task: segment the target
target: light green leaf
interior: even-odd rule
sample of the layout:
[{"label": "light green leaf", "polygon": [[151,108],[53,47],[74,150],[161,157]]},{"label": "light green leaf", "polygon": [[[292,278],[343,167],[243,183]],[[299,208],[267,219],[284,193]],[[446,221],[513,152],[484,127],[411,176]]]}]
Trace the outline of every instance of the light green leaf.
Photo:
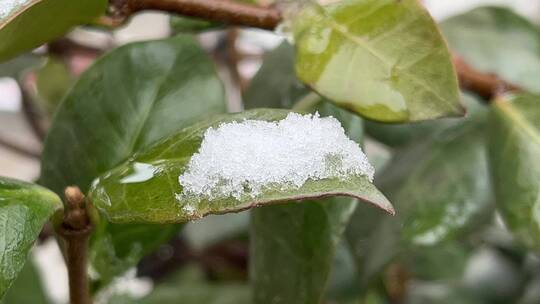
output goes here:
[{"label": "light green leaf", "polygon": [[18,273],[22,270],[27,258],[29,251],[44,225],[54,213],[62,208],[62,203],[59,197],[52,192],[39,186],[7,178],[0,178],[0,229],[2,236],[0,240],[0,300],[17,277]]},{"label": "light green leaf", "polygon": [[536,251],[540,250],[540,216],[537,211],[540,201],[540,96],[522,94],[524,95],[502,97],[495,102],[490,117],[489,142],[490,167],[494,185],[497,207],[508,226],[520,241]]},{"label": "light green leaf", "polygon": [[354,176],[345,180],[338,179],[308,180],[300,189],[267,189],[254,199],[247,195],[243,196],[238,199],[232,197],[210,200],[203,198],[199,201],[177,199],[175,195],[183,192],[177,177],[183,174],[192,155],[198,151],[205,131],[210,127],[216,127],[223,123],[248,119],[273,121],[285,118],[289,111],[259,109],[236,114],[219,115],[199,122],[163,140],[146,150],[136,155],[128,161],[98,178],[93,184],[90,194],[93,203],[110,221],[120,223],[180,223],[201,218],[207,215],[242,211],[260,205],[291,200],[315,198],[337,195],[351,196],[367,201],[391,213],[392,209],[391,205],[381,193],[363,176]]},{"label": "light green leaf", "polygon": [[296,43],[296,72],[300,80],[337,104],[370,119],[387,122],[417,121],[464,114],[464,110],[460,103],[456,76],[447,47],[436,25],[427,12],[417,0],[405,0],[401,1],[389,0],[346,0],[323,7],[308,4],[293,20],[293,30]]},{"label": "light green leaf", "polygon": [[18,54],[35,48],[48,41],[64,34],[74,26],[91,22],[104,13],[108,2],[104,0],[81,0],[77,1],[65,0],[33,0],[7,1],[3,0],[7,3],[2,5],[0,12],[0,62],[4,61]]},{"label": "light green leaf", "polygon": [[[77,185],[86,193],[92,180],[126,160],[133,154],[154,142],[194,122],[201,116],[225,111],[224,90],[210,59],[191,37],[180,36],[170,39],[130,44],[119,48],[101,58],[81,76],[61,105],[54,120],[45,144],[42,162],[41,183],[60,193],[67,185]],[[179,226],[117,226],[101,221],[91,242],[92,263],[103,281],[111,280],[111,272],[119,273],[134,265],[142,255],[155,248],[163,240],[179,229]]]},{"label": "light green leaf", "polygon": [[540,31],[537,26],[507,8],[495,7],[482,7],[444,21],[441,25],[444,34],[453,50],[469,64],[481,71],[495,74],[512,83],[522,86],[528,90],[540,93],[540,59],[538,46],[540,42]]}]

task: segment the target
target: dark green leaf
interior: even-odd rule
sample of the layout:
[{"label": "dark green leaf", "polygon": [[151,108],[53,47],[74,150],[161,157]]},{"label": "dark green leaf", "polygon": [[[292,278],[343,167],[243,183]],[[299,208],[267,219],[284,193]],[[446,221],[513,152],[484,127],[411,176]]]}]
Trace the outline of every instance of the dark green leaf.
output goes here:
[{"label": "dark green leaf", "polygon": [[374,120],[389,122],[417,121],[442,117],[463,115],[464,111],[460,104],[456,77],[447,47],[433,20],[417,0],[405,0],[401,1],[389,0],[380,1],[370,0],[346,0],[323,7],[312,5],[307,6],[293,19],[293,26],[297,52],[296,61],[296,73],[301,80],[318,92],[341,106]]},{"label": "dark green leaf", "polygon": [[540,250],[540,216],[537,211],[540,200],[540,97],[532,95],[520,95],[501,98],[496,101],[490,116],[489,141],[490,163],[491,172],[494,185],[497,206],[508,226],[518,238],[528,246],[536,250]]},{"label": "dark green leaf", "polygon": [[200,201],[184,200],[177,200],[175,194],[182,193],[182,188],[177,178],[183,173],[192,155],[198,151],[205,131],[210,127],[214,127],[227,122],[249,119],[272,121],[285,118],[289,111],[259,109],[236,114],[219,115],[199,122],[163,140],[145,151],[138,154],[127,162],[103,175],[94,182],[90,195],[95,205],[111,222],[126,223],[139,222],[158,223],[184,222],[197,219],[210,214],[217,214],[240,211],[260,205],[290,200],[316,198],[335,195],[351,196],[362,199],[392,213],[392,206],[381,193],[368,181],[367,177],[354,177],[344,180],[339,179],[309,180],[300,188],[285,190],[272,188],[264,190],[262,194],[254,199],[249,196],[245,196],[238,199],[232,197],[210,200],[202,197]]},{"label": "dark green leaf", "polygon": [[8,8],[3,6],[0,12],[0,62],[4,61],[18,54],[35,48],[48,41],[64,34],[74,26],[91,22],[104,13],[108,2],[104,0],[81,0],[77,1],[65,0],[27,0],[21,1],[21,4]]},{"label": "dark green leaf", "polygon": [[0,300],[17,277],[18,273],[22,270],[27,258],[29,251],[44,225],[54,213],[62,208],[62,203],[59,197],[52,192],[39,186],[6,178],[0,178],[0,229],[2,236],[0,240]]},{"label": "dark green leaf", "polygon": [[49,303],[45,295],[41,281],[37,270],[31,261],[28,261],[20,272],[18,277],[13,284],[0,303],[7,304],[19,304],[23,303],[40,304],[45,304]]},{"label": "dark green leaf", "polygon": [[426,145],[418,145],[400,153],[381,175],[379,182],[398,203],[400,216],[403,222],[403,236],[407,242],[418,245],[433,245],[452,237],[471,222],[477,219],[490,209],[491,196],[485,146],[483,138],[483,126],[478,124],[472,124],[448,130],[443,138],[431,142]]},{"label": "dark green leaf", "polygon": [[481,71],[493,73],[511,82],[522,86],[531,91],[540,92],[540,58],[539,54],[540,32],[536,26],[509,9],[497,7],[482,7],[444,21],[441,26],[445,35],[451,46],[465,61]]},{"label": "dark green leaf", "polygon": [[309,201],[299,204],[291,204],[280,206],[270,206],[256,209],[252,211],[252,240],[250,256],[250,267],[252,282],[254,289],[254,303],[321,303],[330,274],[335,248],[348,221],[356,206],[356,201],[351,199],[333,198],[319,201]]},{"label": "dark green leaf", "polygon": [[[376,182],[389,193],[391,200],[395,200],[398,218],[377,220],[382,217],[377,214],[364,214],[360,208],[353,218],[352,223],[361,223],[365,218],[369,226],[347,232],[362,266],[365,280],[377,272],[394,257],[402,251],[427,246],[434,246],[462,235],[477,224],[482,223],[491,216],[491,195],[485,147],[483,137],[483,119],[475,120],[448,130],[437,139],[429,139],[425,142],[415,144],[399,152],[392,162],[380,173]],[[369,230],[376,230],[370,235]]]},{"label": "dark green leaf", "polygon": [[[81,76],[61,105],[55,118],[46,141],[43,154],[41,182],[59,193],[68,185],[77,185],[86,193],[92,180],[126,160],[135,152],[168,135],[192,123],[203,115],[223,112],[225,108],[224,90],[211,61],[202,49],[190,37],[180,36],[171,39],[130,44],[119,48],[101,58]],[[92,262],[104,281],[109,280],[111,271],[118,272],[133,264],[145,253],[159,245],[158,241],[163,240],[180,227],[176,226],[117,226],[101,221],[92,242]],[[118,267],[106,265],[107,260]],[[122,259],[124,266],[119,267]]]}]

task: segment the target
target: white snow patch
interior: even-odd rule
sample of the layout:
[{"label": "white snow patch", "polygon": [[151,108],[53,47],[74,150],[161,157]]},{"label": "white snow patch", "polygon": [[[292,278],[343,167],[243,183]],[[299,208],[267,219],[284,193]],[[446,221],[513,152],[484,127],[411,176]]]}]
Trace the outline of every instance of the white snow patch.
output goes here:
[{"label": "white snow patch", "polygon": [[318,113],[305,115],[290,113],[284,120],[274,122],[247,120],[222,124],[218,127],[206,129],[199,151],[191,159],[184,174],[178,177],[184,191],[176,198],[205,198],[210,200],[231,197],[239,199],[246,195],[254,198],[260,195],[265,188],[278,186],[282,190],[299,188],[308,180],[319,180],[329,178],[338,178],[345,179],[352,176],[367,176],[371,182],[375,171],[358,144],[347,137],[338,120],[332,117],[321,118]]},{"label": "white snow patch", "polygon": [[0,19],[2,19],[9,16],[14,11],[30,2],[30,0],[0,0]]}]

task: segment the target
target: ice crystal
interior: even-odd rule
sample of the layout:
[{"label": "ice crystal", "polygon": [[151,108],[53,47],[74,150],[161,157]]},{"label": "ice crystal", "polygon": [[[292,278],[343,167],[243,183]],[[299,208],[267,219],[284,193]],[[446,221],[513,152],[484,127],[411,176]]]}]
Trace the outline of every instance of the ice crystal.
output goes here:
[{"label": "ice crystal", "polygon": [[318,180],[330,178],[346,179],[351,176],[366,176],[372,181],[374,170],[358,144],[347,137],[338,120],[332,117],[321,118],[318,113],[305,115],[290,113],[285,119],[274,122],[253,120],[225,123],[216,128],[206,129],[199,151],[192,156],[185,172],[178,179],[184,190],[179,198],[194,197],[203,197],[210,200],[231,197],[239,199],[246,195],[252,198],[258,197],[267,187],[277,187],[282,190],[299,188],[308,180]]},{"label": "ice crystal", "polygon": [[23,6],[29,2],[29,0],[0,0],[0,19],[7,17],[13,12],[19,8]]}]

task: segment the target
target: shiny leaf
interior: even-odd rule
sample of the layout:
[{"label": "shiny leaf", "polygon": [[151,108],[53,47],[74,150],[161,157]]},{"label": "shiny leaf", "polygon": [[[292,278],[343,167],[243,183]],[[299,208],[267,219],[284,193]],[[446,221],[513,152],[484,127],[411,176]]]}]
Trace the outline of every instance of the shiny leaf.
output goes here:
[{"label": "shiny leaf", "polygon": [[482,7],[444,21],[441,25],[444,34],[453,50],[469,64],[481,71],[495,74],[513,83],[520,85],[529,90],[540,93],[540,58],[539,54],[540,32],[538,27],[509,9],[500,7]]},{"label": "shiny leaf", "polygon": [[433,20],[417,0],[405,0],[401,1],[389,0],[380,1],[370,0],[345,0],[323,7],[308,4],[293,20],[294,37],[296,42],[296,72],[300,80],[337,104],[370,119],[387,122],[417,121],[449,116],[459,116],[465,112],[460,104],[456,77],[448,50]]},{"label": "shiny leaf", "polygon": [[52,192],[39,186],[6,178],[0,178],[0,231],[2,235],[0,242],[0,300],[17,277],[18,273],[22,270],[27,258],[29,251],[44,225],[54,213],[62,208],[62,203],[59,197]]},{"label": "shiny leaf", "polygon": [[[260,208],[252,211],[252,221],[250,263],[251,278],[254,291],[254,303],[320,303],[325,295],[325,289],[329,282],[336,248],[348,222],[357,205],[357,201],[353,199],[336,197],[297,204]],[[363,126],[360,118],[327,102],[320,102],[313,110],[324,116],[332,116],[339,120],[350,138],[360,143],[363,137]],[[260,88],[260,93],[271,92],[272,84]],[[258,74],[260,78],[268,71],[271,75],[271,70],[261,70]]]},{"label": "shiny leaf", "polygon": [[62,35],[69,31],[74,26],[91,22],[104,13],[108,2],[104,0],[81,0],[77,1],[65,0],[27,0],[25,1],[19,1],[21,4],[8,7],[4,4],[0,12],[0,62],[4,61],[18,54],[35,48],[46,42]]},{"label": "shiny leaf", "polygon": [[210,127],[216,127],[223,123],[248,119],[272,121],[285,118],[289,111],[260,109],[234,114],[218,115],[195,124],[178,132],[135,156],[125,163],[99,177],[93,184],[90,194],[95,205],[111,222],[124,223],[142,222],[147,223],[180,223],[201,218],[207,215],[242,211],[260,205],[285,201],[339,195],[349,196],[362,199],[392,213],[392,206],[380,192],[368,181],[367,177],[351,177],[345,180],[338,179],[308,180],[300,189],[267,189],[255,199],[245,196],[238,199],[232,197],[209,200],[202,197],[200,201],[188,200],[178,200],[175,195],[182,192],[182,188],[177,178],[183,173],[192,155],[198,151],[205,131]]},{"label": "shiny leaf", "polygon": [[495,192],[497,207],[508,226],[518,238],[528,246],[536,250],[540,250],[540,216],[538,212],[538,205],[540,201],[540,97],[532,95],[504,96],[495,102],[490,118],[489,138],[490,166]]},{"label": "shiny leaf", "polygon": [[[42,166],[41,183],[60,193],[67,185],[77,185],[86,193],[92,180],[126,160],[135,152],[168,135],[194,122],[201,116],[225,111],[224,91],[221,83],[208,56],[190,37],[180,36],[170,39],[130,44],[119,48],[101,58],[81,76],[61,105],[54,120],[44,147]],[[163,227],[143,225],[117,226],[101,221],[92,240],[91,251],[92,263],[103,281],[110,281],[112,273],[119,273],[134,265],[143,254],[155,248],[163,240],[180,227],[176,226]]]}]

